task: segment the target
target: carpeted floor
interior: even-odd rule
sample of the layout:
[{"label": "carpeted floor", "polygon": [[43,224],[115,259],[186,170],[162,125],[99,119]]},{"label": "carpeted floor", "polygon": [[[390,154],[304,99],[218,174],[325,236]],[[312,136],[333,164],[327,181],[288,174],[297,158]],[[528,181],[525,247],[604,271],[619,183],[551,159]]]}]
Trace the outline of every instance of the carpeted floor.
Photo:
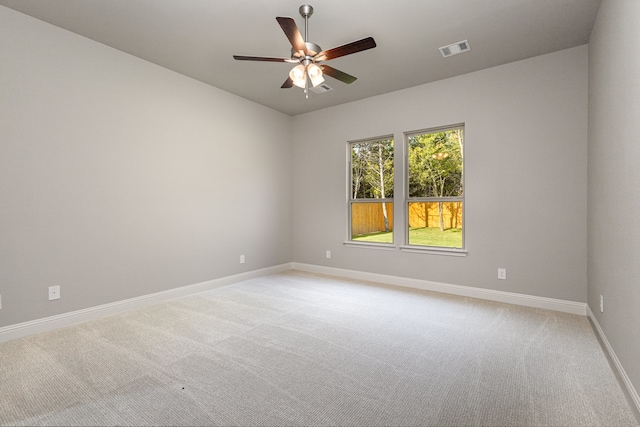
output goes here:
[{"label": "carpeted floor", "polygon": [[434,293],[386,287],[291,271],[256,279],[123,314],[0,344],[0,425],[302,425],[407,426],[418,425],[457,426],[464,425],[537,426],[638,425],[633,414],[586,317]]}]

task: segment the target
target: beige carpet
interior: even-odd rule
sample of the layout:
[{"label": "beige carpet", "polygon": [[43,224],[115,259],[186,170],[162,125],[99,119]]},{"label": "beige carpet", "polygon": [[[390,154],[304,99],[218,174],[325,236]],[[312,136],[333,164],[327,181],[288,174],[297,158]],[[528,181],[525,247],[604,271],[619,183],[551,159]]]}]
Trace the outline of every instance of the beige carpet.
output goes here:
[{"label": "beige carpet", "polygon": [[638,425],[586,317],[426,292],[399,289],[296,272],[288,272],[249,281],[127,313],[0,344],[0,425],[353,425],[362,426],[385,425],[510,425]]}]

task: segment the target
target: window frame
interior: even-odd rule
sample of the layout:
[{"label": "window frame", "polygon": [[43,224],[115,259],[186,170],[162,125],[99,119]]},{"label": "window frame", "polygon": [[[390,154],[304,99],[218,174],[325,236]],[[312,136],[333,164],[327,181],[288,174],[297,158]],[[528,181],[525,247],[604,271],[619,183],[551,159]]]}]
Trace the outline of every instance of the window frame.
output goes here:
[{"label": "window frame", "polygon": [[[395,162],[396,141],[394,134],[388,134],[380,136],[348,141],[346,145],[348,162],[347,163],[347,208],[348,212],[347,231],[347,237],[344,244],[349,246],[370,247],[380,249],[395,249],[397,240],[395,229],[395,198],[397,187],[395,180],[396,167]],[[353,178],[352,149],[352,145],[378,141],[391,139],[394,151],[393,161],[394,179],[393,191],[394,197],[376,198],[353,198]],[[389,204],[393,207],[392,220],[390,223],[392,232],[392,239],[390,243],[378,242],[372,242],[353,240],[352,228],[353,220],[352,214],[353,212],[353,203],[385,203]]]},{"label": "window frame", "polygon": [[[403,204],[405,224],[404,231],[404,240],[405,244],[400,246],[400,249],[406,252],[424,253],[428,253],[440,255],[463,256],[467,255],[466,240],[466,207],[465,196],[466,192],[465,183],[466,176],[465,172],[465,157],[464,153],[466,146],[466,132],[464,122],[452,125],[442,126],[412,131],[404,132],[404,159],[402,167],[404,191],[404,197]],[[416,135],[428,134],[461,129],[463,136],[463,141],[461,153],[462,161],[462,196],[433,197],[410,197],[409,192],[409,177],[410,173],[409,162],[409,138]],[[460,248],[454,247],[418,245],[409,243],[410,203],[435,203],[439,202],[461,202],[462,216],[461,223],[462,231],[462,242]]]}]

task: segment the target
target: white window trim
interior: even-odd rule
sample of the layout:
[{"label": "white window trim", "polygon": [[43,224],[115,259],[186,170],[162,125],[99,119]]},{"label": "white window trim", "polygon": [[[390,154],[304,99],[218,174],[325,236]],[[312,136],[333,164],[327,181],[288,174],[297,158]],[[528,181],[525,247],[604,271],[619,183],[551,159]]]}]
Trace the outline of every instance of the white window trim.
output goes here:
[{"label": "white window trim", "polygon": [[380,250],[396,250],[397,246],[393,243],[389,243],[367,242],[361,242],[351,240],[343,242],[343,245],[349,247],[354,247],[371,249]]},{"label": "white window trim", "polygon": [[402,245],[399,247],[401,251],[409,253],[415,253],[437,255],[450,256],[459,257],[463,257],[467,256],[468,252],[466,249],[455,248],[439,247],[424,246],[410,245]]}]

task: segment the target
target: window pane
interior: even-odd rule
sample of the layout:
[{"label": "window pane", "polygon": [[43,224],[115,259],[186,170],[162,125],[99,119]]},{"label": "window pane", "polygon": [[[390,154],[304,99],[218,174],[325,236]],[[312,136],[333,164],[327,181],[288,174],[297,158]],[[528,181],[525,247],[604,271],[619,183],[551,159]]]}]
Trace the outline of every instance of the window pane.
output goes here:
[{"label": "window pane", "polygon": [[392,139],[382,139],[356,143],[351,143],[351,190],[350,199],[362,199],[393,198],[394,170],[393,160],[394,152]]},{"label": "window pane", "polygon": [[353,202],[351,205],[351,239],[355,241],[359,241],[385,243],[393,243],[393,203],[389,202],[373,203],[359,203]]},{"label": "window pane", "polygon": [[447,129],[438,129],[407,135],[407,159],[405,175],[408,183],[407,199],[408,239],[409,245],[463,249],[464,245],[462,215],[463,217],[464,177],[463,167],[464,149],[464,128],[460,126]]},{"label": "window pane", "polygon": [[350,143],[351,184],[349,197],[351,210],[350,239],[354,241],[393,243],[393,206],[392,201],[394,190],[394,150],[393,139],[390,137]]},{"label": "window pane", "polygon": [[458,248],[463,248],[462,229],[462,212],[463,202],[409,202],[409,245],[432,246]]},{"label": "window pane", "polygon": [[409,135],[408,140],[408,169],[409,197],[458,197],[463,195],[463,129],[453,129],[438,132]]}]

